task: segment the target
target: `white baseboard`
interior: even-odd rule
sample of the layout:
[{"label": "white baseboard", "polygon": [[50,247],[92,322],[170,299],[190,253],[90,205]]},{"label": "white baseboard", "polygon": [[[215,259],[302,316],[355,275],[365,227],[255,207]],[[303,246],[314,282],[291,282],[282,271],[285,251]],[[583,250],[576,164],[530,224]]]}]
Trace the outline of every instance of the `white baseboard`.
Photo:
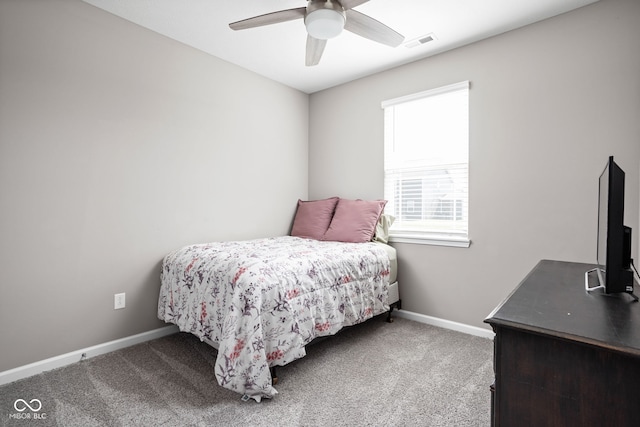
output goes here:
[{"label": "white baseboard", "polygon": [[83,359],[87,359],[93,357],[137,344],[179,332],[178,326],[172,325],[105,343],[86,348],[50,358],[12,369],[6,371],[0,372],[0,385],[6,384],[38,374],[47,371],[75,363]]},{"label": "white baseboard", "polygon": [[469,325],[448,320],[425,315],[405,310],[394,311],[394,314],[398,317],[414,321],[457,331],[485,338],[493,339],[495,335],[493,331],[486,329]]}]

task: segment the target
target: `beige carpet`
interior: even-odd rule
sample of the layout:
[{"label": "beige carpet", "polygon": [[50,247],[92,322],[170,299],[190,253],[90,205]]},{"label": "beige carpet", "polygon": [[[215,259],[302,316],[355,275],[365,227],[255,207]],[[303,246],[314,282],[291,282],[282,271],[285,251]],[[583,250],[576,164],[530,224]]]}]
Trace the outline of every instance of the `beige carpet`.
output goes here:
[{"label": "beige carpet", "polygon": [[[490,385],[493,381],[492,360],[492,341],[399,318],[389,325],[379,317],[308,347],[306,357],[278,370],[278,395],[272,400],[242,402],[239,395],[217,385],[213,372],[216,351],[193,336],[181,333],[134,346],[0,387],[0,425],[57,426],[296,426],[488,426],[490,422]],[[32,399],[40,400],[42,407],[38,412],[16,410],[14,405],[19,398],[29,403]],[[18,418],[15,414],[36,415],[40,418]],[[22,402],[17,402],[20,409],[26,408]]]}]

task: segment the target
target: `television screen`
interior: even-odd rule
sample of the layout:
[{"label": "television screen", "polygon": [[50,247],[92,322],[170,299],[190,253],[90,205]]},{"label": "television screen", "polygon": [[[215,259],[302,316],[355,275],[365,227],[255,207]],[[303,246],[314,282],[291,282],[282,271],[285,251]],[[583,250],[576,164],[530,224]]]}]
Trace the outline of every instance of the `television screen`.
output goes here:
[{"label": "television screen", "polygon": [[606,266],[607,236],[608,207],[609,181],[609,174],[610,162],[608,162],[599,179],[599,190],[598,213],[598,225],[597,248],[597,263],[599,267],[604,270]]},{"label": "television screen", "polygon": [[624,201],[625,173],[614,161],[611,155],[599,179],[597,254],[597,270],[600,286],[586,289],[590,290],[603,288],[606,293],[633,292],[633,274],[629,267],[631,252],[631,229],[624,226]]}]

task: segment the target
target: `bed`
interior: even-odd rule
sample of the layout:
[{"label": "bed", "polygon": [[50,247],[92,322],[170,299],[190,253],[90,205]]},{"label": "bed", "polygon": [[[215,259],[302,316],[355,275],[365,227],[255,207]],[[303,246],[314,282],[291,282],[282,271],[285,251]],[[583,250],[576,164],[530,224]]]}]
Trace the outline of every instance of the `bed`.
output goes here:
[{"label": "bed", "polygon": [[[190,245],[166,254],[162,264],[158,318],[177,325],[181,331],[191,333],[218,349],[214,373],[219,384],[242,395],[244,400],[270,398],[276,395],[273,373],[276,366],[283,366],[306,355],[304,348],[316,338],[335,334],[344,327],[360,323],[385,312],[390,313],[394,305],[400,305],[396,278],[397,260],[395,248],[375,239],[376,233],[372,230],[367,240],[354,242],[342,232],[340,240],[326,240],[333,235],[326,233],[338,211],[336,202],[327,226],[322,235],[300,231],[298,219],[302,210],[299,203],[291,235],[241,241],[217,242]],[[374,226],[379,226],[382,215],[378,212]]]}]

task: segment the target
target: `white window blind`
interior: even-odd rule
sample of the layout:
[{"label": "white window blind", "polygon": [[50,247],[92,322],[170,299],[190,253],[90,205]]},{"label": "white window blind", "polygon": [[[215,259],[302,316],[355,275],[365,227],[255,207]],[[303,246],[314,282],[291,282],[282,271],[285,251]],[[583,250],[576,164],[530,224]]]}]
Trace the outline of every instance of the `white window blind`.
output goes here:
[{"label": "white window blind", "polygon": [[384,196],[388,201],[384,212],[396,217],[391,229],[392,240],[460,246],[469,246],[468,221],[469,95],[469,81],[455,84],[383,102],[384,116]]}]

